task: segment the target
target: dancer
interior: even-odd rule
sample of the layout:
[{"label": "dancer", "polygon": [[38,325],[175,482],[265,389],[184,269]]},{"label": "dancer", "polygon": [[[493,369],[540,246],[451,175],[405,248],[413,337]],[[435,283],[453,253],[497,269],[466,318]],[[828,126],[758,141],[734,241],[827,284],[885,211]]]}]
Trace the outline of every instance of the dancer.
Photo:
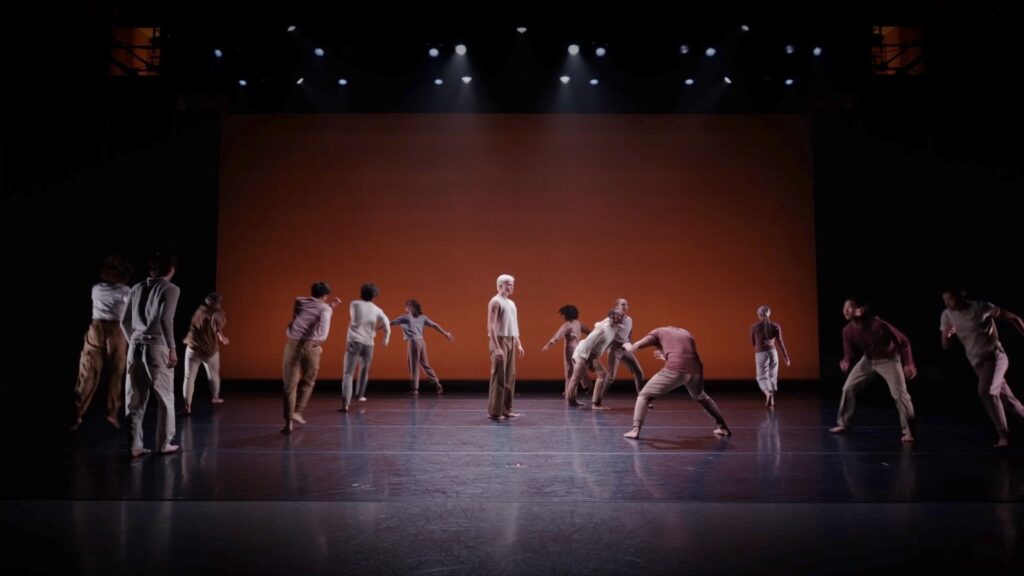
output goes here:
[{"label": "dancer", "polygon": [[223,299],[219,293],[209,293],[191,318],[189,332],[183,342],[187,345],[184,367],[183,388],[183,396],[185,403],[185,414],[190,415],[195,381],[200,364],[205,368],[211,392],[212,404],[220,404],[224,402],[220,395],[220,369],[219,346],[229,344],[229,339],[222,333],[227,319],[222,307]]},{"label": "dancer", "polygon": [[872,314],[866,301],[859,298],[849,298],[844,302],[843,315],[849,321],[842,331],[844,351],[844,356],[840,363],[841,370],[849,373],[842,390],[842,396],[837,419],[837,426],[830,428],[830,433],[844,433],[851,425],[855,410],[856,396],[872,376],[877,374],[887,382],[898,411],[902,433],[901,441],[905,443],[913,442],[914,410],[906,383],[917,375],[917,370],[913,360],[910,342],[904,334],[887,322]]},{"label": "dancer", "polygon": [[780,325],[770,320],[771,311],[769,305],[762,305],[757,310],[758,322],[753,324],[750,329],[750,340],[755,352],[756,379],[761,390],[766,396],[765,407],[771,407],[775,405],[775,396],[777,389],[779,362],[777,347],[782,350],[783,360],[788,368],[790,364],[790,358],[782,338],[782,330]]},{"label": "dancer", "polygon": [[107,257],[100,271],[100,281],[91,288],[92,310],[92,320],[84,338],[79,364],[79,373],[75,388],[74,420],[70,431],[77,431],[91,402],[100,380],[105,373],[107,377],[107,420],[116,430],[121,428],[119,416],[122,404],[126,365],[127,343],[120,322],[125,310],[127,297],[131,289],[126,285],[131,273],[131,266],[115,254]]},{"label": "dancer", "polygon": [[427,316],[423,315],[420,303],[414,299],[406,300],[406,313],[390,321],[390,325],[399,325],[403,331],[403,337],[407,342],[407,358],[410,375],[412,394],[418,394],[420,367],[426,375],[429,382],[434,383],[437,394],[443,394],[443,388],[436,373],[429,363],[423,332],[426,325],[443,334],[449,341],[453,341],[453,335],[431,320]]},{"label": "dancer", "polygon": [[1018,315],[989,302],[968,300],[963,290],[946,290],[941,294],[946,307],[940,317],[941,343],[943,350],[948,350],[954,337],[958,338],[962,344],[966,355],[978,378],[978,393],[982,403],[996,429],[998,437],[994,447],[1001,448],[1009,445],[1009,433],[1005,409],[1009,409],[1018,419],[1024,420],[1024,407],[1014,395],[1005,378],[1009,365],[1008,358],[1000,341],[995,319],[1007,321],[1024,335],[1024,322]]},{"label": "dancer", "polygon": [[157,253],[149,261],[149,278],[134,286],[129,294],[121,324],[129,343],[127,371],[132,392],[128,407],[131,420],[132,439],[130,451],[133,458],[151,452],[144,448],[142,425],[151,390],[156,393],[157,407],[157,446],[160,453],[166,454],[178,451],[180,446],[171,444],[175,435],[176,425],[174,414],[173,370],[178,361],[173,333],[173,322],[180,291],[171,281],[176,271],[177,261],[173,255]]},{"label": "dancer", "polygon": [[325,282],[316,282],[311,287],[311,297],[296,297],[293,308],[293,317],[286,330],[288,340],[283,351],[283,404],[285,425],[280,432],[288,434],[293,431],[295,422],[306,424],[303,414],[314,389],[319,368],[322,351],[322,344],[327,340],[334,308],[341,303],[341,299],[336,297],[328,300],[331,289]]},{"label": "dancer", "polygon": [[496,282],[498,293],[489,301],[488,308],[487,331],[491,364],[488,403],[488,418],[494,421],[522,416],[512,411],[516,375],[515,370],[515,353],[522,357],[526,354],[520,339],[516,304],[510,297],[513,293],[515,281],[514,276],[503,274],[497,277]]},{"label": "dancer", "polygon": [[635,406],[632,430],[623,435],[628,439],[638,439],[649,408],[649,402],[655,398],[662,396],[681,386],[685,386],[690,396],[700,404],[705,411],[716,423],[717,427],[713,430],[713,434],[720,437],[729,437],[731,433],[722,414],[713,399],[704,391],[703,378],[703,365],[696,348],[695,340],[687,330],[672,326],[668,326],[655,329],[636,343],[626,343],[623,348],[628,352],[632,353],[636,350],[651,346],[656,346],[655,357],[665,361],[665,366],[648,381],[639,394]]},{"label": "dancer", "polygon": [[[389,319],[373,301],[379,294],[379,288],[373,283],[364,283],[360,290],[360,300],[351,301],[349,311],[351,320],[347,336],[346,352],[344,357],[342,386],[343,404],[339,411],[348,413],[353,395],[361,402],[367,401],[365,395],[368,378],[368,372],[373,359],[375,334],[378,329],[384,329],[383,345],[387,347],[391,332]],[[357,364],[361,367],[353,392],[353,379]]]},{"label": "dancer", "polygon": [[[569,304],[561,307],[558,311],[563,320],[563,324],[542,348],[542,352],[546,352],[559,340],[564,339],[563,369],[565,376],[565,389],[568,389],[569,382],[572,377],[574,369],[573,353],[580,341],[581,335],[590,333],[591,329],[580,322],[578,308],[573,305]],[[591,383],[588,375],[584,373],[581,377],[580,383],[584,390],[590,390]]]},{"label": "dancer", "polygon": [[622,313],[617,309],[613,309],[608,312],[605,320],[596,323],[592,332],[576,347],[572,358],[574,366],[572,376],[566,386],[564,395],[568,405],[573,406],[581,405],[576,399],[579,383],[589,370],[596,371],[597,377],[594,386],[594,402],[590,408],[597,410],[605,410],[598,395],[607,387],[610,375],[600,361],[600,357],[611,344],[616,336],[616,332],[623,319]]}]

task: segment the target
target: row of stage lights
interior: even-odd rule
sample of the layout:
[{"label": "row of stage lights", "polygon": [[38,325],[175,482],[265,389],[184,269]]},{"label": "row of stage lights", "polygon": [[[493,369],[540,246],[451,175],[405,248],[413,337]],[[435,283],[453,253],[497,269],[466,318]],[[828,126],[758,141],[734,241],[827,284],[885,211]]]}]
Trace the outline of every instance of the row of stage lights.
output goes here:
[{"label": "row of stage lights", "polygon": [[[454,53],[458,56],[465,56],[469,50],[465,44],[460,43],[454,46]],[[606,46],[595,46],[593,55],[600,58],[606,57],[608,51]],[[569,56],[578,56],[581,50],[579,44],[570,44],[567,49]],[[798,51],[793,44],[787,44],[782,48],[786,55],[793,55]],[[438,47],[429,47],[428,56],[432,58],[437,58],[442,54]],[[704,55],[709,58],[715,57],[717,53],[716,47],[710,46],[704,50]],[[313,51],[314,56],[318,58],[326,58],[326,51],[320,47],[316,47]],[[814,46],[811,51],[812,55],[816,58],[822,56],[824,49],[820,46]],[[686,55],[692,51],[689,44],[682,44],[679,48],[680,54]],[[223,59],[224,54],[221,49],[215,48],[212,53],[216,59]],[[686,78],[682,84],[692,87],[697,82],[692,78]],[[347,86],[350,81],[346,78],[339,78],[336,83],[340,86]],[[563,84],[568,84],[571,80],[570,76],[562,75],[558,80]],[[462,84],[468,84],[472,83],[472,76],[461,76]],[[787,86],[793,86],[796,81],[792,78],[787,78],[782,82]],[[432,83],[436,86],[443,86],[444,80],[440,78],[435,78]],[[596,78],[590,78],[588,85],[597,86],[601,82]],[[238,79],[238,85],[245,88],[249,82],[245,79]],[[733,80],[728,76],[723,76],[722,81],[726,84],[732,84]],[[527,27],[518,27],[516,32],[523,34],[527,32]],[[750,32],[750,26],[744,25],[739,28],[744,32]],[[296,32],[296,26],[292,25],[287,28],[288,33]],[[302,85],[305,79],[301,77],[296,80],[296,85]]]}]

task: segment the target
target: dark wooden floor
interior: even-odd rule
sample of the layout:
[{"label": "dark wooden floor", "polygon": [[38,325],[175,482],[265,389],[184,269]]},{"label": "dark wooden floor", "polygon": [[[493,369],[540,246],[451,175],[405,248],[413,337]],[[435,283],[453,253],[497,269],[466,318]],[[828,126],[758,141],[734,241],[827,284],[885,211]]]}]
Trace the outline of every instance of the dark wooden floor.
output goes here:
[{"label": "dark wooden floor", "polygon": [[[0,560],[5,573],[125,573],[540,574],[821,573],[901,572],[926,567],[1012,574],[1024,573],[1024,457],[1021,450],[993,451],[994,431],[983,421],[944,408],[919,406],[918,442],[901,446],[895,408],[885,396],[862,401],[855,428],[843,436],[828,434],[836,403],[811,391],[782,393],[775,410],[765,410],[759,392],[712,392],[735,435],[725,440],[712,436],[712,421],[683,393],[658,400],[637,442],[621,437],[631,427],[633,400],[624,390],[607,401],[611,411],[566,408],[556,393],[528,392],[517,396],[515,407],[523,416],[510,422],[488,422],[483,394],[457,391],[438,397],[427,391],[416,398],[396,392],[372,394],[351,413],[339,414],[336,393],[319,390],[306,414],[309,422],[289,436],[280,433],[280,398],[272,393],[228,391],[226,403],[214,409],[202,398],[193,416],[178,418],[179,455],[129,458],[127,434],[113,431],[96,412],[77,435],[32,434],[2,441],[14,465],[0,476],[0,513],[8,533]],[[152,445],[153,421],[147,421],[147,444]]]}]

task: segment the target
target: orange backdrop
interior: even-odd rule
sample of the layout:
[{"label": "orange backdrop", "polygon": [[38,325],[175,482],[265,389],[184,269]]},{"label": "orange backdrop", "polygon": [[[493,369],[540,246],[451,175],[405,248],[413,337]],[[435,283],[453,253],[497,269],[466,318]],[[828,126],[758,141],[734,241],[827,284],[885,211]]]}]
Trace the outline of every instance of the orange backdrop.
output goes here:
[{"label": "orange backdrop", "polygon": [[[486,307],[500,273],[514,274],[521,333],[527,353],[517,364],[520,379],[561,379],[561,346],[542,355],[540,348],[561,324],[557,309],[568,302],[577,305],[586,324],[601,318],[619,295],[630,299],[636,339],[660,324],[682,326],[694,333],[709,379],[753,378],[754,362],[747,334],[758,304],[771,304],[794,360],[782,378],[818,379],[817,310],[811,158],[806,124],[796,116],[659,115],[235,115],[226,120],[222,149],[217,288],[224,295],[231,345],[221,354],[225,378],[277,379],[294,297],[308,295],[311,282],[325,280],[346,303],[336,309],[319,377],[340,379],[350,300],[357,298],[360,284],[372,280],[382,289],[377,302],[391,318],[402,313],[405,299],[418,298],[426,314],[456,335],[453,344],[428,330],[427,343],[432,362],[442,379],[487,379],[489,366],[485,329]],[[370,378],[405,379],[405,347],[399,330],[386,349],[378,343]],[[640,360],[651,375],[661,364],[645,351]]]}]

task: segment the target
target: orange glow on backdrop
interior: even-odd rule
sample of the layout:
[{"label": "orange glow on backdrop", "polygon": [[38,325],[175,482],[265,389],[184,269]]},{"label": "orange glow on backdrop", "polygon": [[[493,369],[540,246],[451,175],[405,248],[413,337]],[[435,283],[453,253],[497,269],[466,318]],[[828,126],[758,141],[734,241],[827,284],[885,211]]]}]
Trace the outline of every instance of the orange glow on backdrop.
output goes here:
[{"label": "orange glow on backdrop", "polygon": [[[236,379],[280,379],[285,332],[295,296],[308,296],[313,281],[325,280],[345,303],[336,309],[321,364],[320,379],[340,379],[350,300],[357,298],[360,284],[372,280],[382,289],[377,302],[391,318],[400,314],[408,297],[421,301],[424,313],[456,335],[452,344],[430,329],[426,334],[430,357],[442,380],[487,380],[489,367],[485,329],[486,307],[500,273],[514,274],[521,332],[527,355],[516,363],[519,379],[561,379],[561,345],[543,354],[539,350],[561,323],[556,309],[569,302],[578,306],[585,324],[601,319],[619,295],[630,299],[636,340],[658,325],[678,325],[693,332],[709,379],[754,379],[754,363],[748,333],[759,304],[770,304],[793,357],[793,366],[782,369],[782,378],[819,378],[813,197],[808,129],[797,116],[657,115],[395,115],[238,115],[226,119],[222,147],[217,288],[224,296],[231,344],[222,353],[223,376]],[[377,343],[370,379],[406,379],[405,346],[397,329],[388,349]],[[649,376],[661,365],[645,350],[640,359]]]}]

